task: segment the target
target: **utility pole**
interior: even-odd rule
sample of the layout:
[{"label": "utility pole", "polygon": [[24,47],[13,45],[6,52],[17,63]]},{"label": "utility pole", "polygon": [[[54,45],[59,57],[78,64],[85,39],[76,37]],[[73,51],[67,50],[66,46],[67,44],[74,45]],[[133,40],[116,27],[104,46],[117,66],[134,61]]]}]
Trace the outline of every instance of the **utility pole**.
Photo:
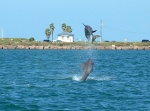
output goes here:
[{"label": "utility pole", "polygon": [[100,28],[100,42],[102,43],[103,42],[102,35],[102,21],[101,19]]},{"label": "utility pole", "polygon": [[4,34],[3,28],[1,27],[0,26],[1,32],[1,38],[3,38]]},{"label": "utility pole", "polygon": [[2,27],[2,39],[4,36],[4,32]]}]

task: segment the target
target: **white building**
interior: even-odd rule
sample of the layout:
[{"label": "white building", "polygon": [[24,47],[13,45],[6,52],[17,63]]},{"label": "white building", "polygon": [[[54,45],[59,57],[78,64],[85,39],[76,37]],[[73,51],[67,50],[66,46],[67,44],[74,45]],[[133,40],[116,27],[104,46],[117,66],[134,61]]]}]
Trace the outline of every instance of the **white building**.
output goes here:
[{"label": "white building", "polygon": [[59,40],[63,42],[74,42],[74,34],[72,34],[68,32],[63,32],[59,34],[58,35],[58,39],[56,40]]}]

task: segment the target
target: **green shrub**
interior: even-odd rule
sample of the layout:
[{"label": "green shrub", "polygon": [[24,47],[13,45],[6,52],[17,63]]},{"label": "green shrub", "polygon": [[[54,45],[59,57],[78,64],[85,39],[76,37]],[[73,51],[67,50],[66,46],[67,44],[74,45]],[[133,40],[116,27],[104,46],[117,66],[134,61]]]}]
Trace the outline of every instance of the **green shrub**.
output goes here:
[{"label": "green shrub", "polygon": [[35,40],[34,37],[32,37],[28,40],[30,41],[34,41]]}]

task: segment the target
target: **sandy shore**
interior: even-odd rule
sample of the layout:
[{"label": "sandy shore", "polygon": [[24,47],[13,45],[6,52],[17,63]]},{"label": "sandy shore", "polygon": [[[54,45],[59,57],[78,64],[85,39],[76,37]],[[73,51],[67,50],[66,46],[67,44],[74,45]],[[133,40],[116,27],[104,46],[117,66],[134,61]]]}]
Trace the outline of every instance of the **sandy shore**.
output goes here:
[{"label": "sandy shore", "polygon": [[38,49],[45,50],[91,50],[89,49],[96,50],[150,50],[150,46],[110,46],[106,47],[100,46],[25,46],[21,45],[15,46],[6,46],[0,45],[0,49],[29,49],[27,50],[31,49],[35,49],[40,50]]}]

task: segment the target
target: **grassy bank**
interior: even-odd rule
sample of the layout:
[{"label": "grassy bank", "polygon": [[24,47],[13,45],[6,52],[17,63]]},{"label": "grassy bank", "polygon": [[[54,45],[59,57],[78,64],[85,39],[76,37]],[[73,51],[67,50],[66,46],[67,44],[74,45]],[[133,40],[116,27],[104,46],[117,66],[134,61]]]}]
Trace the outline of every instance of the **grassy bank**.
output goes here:
[{"label": "grassy bank", "polygon": [[1,37],[0,41],[0,45],[7,46],[9,45],[14,46],[22,45],[29,46],[99,46],[108,47],[113,45],[118,46],[123,46],[121,47],[126,46],[150,46],[150,42],[106,42],[102,43],[96,42],[92,44],[87,42],[82,42],[66,43],[57,43],[47,42],[33,41],[29,41],[29,39],[21,38],[4,38],[2,39]]}]

